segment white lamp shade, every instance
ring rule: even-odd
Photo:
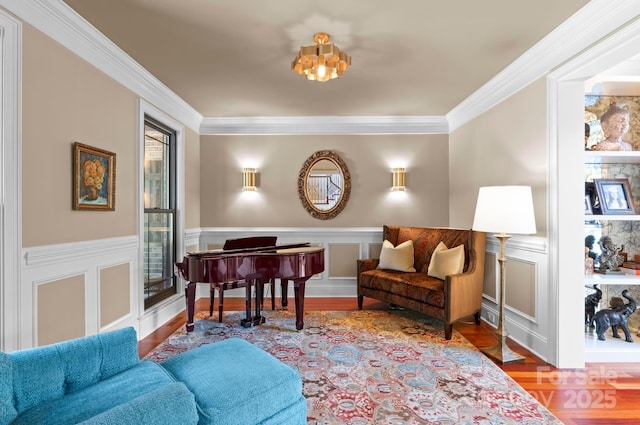
[[[491,186],[479,188],[479,190],[473,225],[473,230],[496,233],[515,234],[536,234],[536,227],[531,188],[527,186]]]

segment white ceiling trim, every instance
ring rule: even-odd
[[[640,15],[640,2],[636,0],[620,0],[613,2],[609,0],[592,0],[572,16],[479,89],[449,112],[446,116],[448,120],[451,132],[483,113],[526,86],[572,58],[582,51]]]
[[[204,118],[200,127],[200,134],[207,135],[264,135],[287,134],[307,135],[324,134],[449,134],[448,120],[443,116],[302,116],[292,117],[234,117],[218,118],[210,117]]]
[[[0,0],[0,5],[53,39],[156,107],[193,130],[197,133],[203,116],[156,78],[61,0]]]
[[[61,0],[32,0],[28,1],[0,0],[0,5],[13,13],[78,55],[156,107],[200,134],[232,135],[253,134],[447,134],[475,118],[626,23],[640,15],[640,2],[636,0],[592,0],[573,16],[443,117],[427,116],[340,117],[336,116],[310,117],[209,117],[205,118],[69,7]]]

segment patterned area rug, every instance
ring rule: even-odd
[[[266,323],[252,328],[242,328],[239,323],[244,314],[237,312],[225,313],[223,323],[218,323],[215,315],[210,321],[205,312],[197,313],[194,332],[186,334],[183,328],[172,335],[145,358],[160,362],[180,352],[230,337],[244,338],[298,370],[303,378],[303,391],[308,403],[308,423],[315,425],[349,424],[354,425],[375,424],[398,425],[437,424],[562,424],[552,414],[458,333],[454,331],[451,341],[444,340],[442,324],[421,314],[407,311],[364,310],[360,311],[305,312],[305,328],[301,331],[295,331],[295,313],[287,311],[265,311]]]

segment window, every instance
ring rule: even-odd
[[[176,132],[145,116],[144,141],[144,305],[146,309],[166,298],[176,294],[176,280],[173,270],[176,254]]]

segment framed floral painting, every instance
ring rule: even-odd
[[[116,154],[111,152],[75,142],[73,146],[73,210],[102,210],[111,211],[115,210],[115,186]]]

